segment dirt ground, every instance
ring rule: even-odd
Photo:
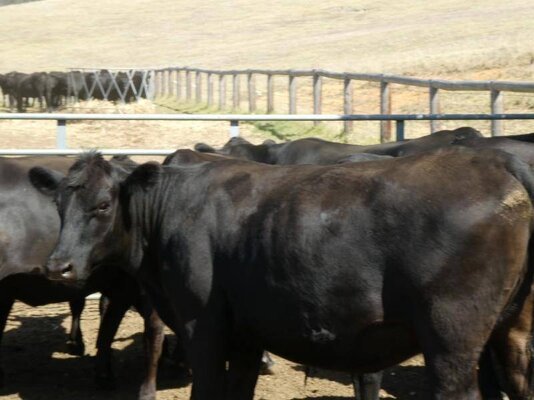
[[[17,302],[9,319],[2,344],[3,358],[6,374],[6,387],[0,390],[0,398],[8,400],[22,399],[27,400],[55,399],[60,400],[135,399],[138,387],[142,379],[143,371],[142,320],[134,311],[129,311],[122,323],[114,344],[115,353],[114,368],[117,380],[117,389],[112,392],[98,391],[93,384],[93,370],[97,329],[99,320],[98,311],[98,301],[88,300],[82,319],[82,326],[86,347],[86,357],[75,357],[66,353],[65,342],[70,323],[69,305],[63,303],[33,308]],[[315,370],[304,384],[304,373],[302,367],[275,356],[275,374],[261,377],[257,387],[255,400],[344,400],[353,398],[349,374]],[[399,367],[386,370],[381,399],[417,400],[427,398],[422,359],[418,356]],[[190,388],[190,379],[176,376],[168,363],[160,368],[158,400],[189,400]]]

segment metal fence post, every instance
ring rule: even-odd
[[[405,129],[404,125],[405,121],[403,120],[396,120],[396,141],[400,141],[404,140],[405,136]]]
[[[66,137],[66,123],[67,121],[63,119],[59,119],[57,120],[56,141],[56,148],[59,149],[65,149],[67,148]]]
[[[313,113],[317,115],[322,113],[322,78],[323,77],[316,73],[313,76]],[[314,121],[314,125],[316,126],[320,124],[320,121]]]
[[[230,137],[233,138],[235,137],[239,137],[239,121],[237,120],[231,120],[230,123]]]
[[[347,78],[344,81],[344,115],[352,114],[353,112],[352,86],[352,80]],[[344,134],[352,133],[353,129],[353,121],[344,121]]]
[[[439,89],[431,86],[429,90],[430,114],[440,114]],[[440,120],[430,120],[431,133],[433,133],[440,130]]]
[[[390,83],[381,80],[380,85],[380,113],[383,115],[391,115],[391,96]],[[391,141],[391,121],[387,120],[388,121],[380,121],[380,139],[381,143],[387,142]]]
[[[505,113],[504,112],[503,97],[502,92],[498,90],[492,89],[491,92],[491,113],[492,115]],[[491,136],[499,136],[503,135],[503,120],[491,120]]]

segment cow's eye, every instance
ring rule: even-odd
[[[111,206],[109,202],[101,202],[97,207],[97,211],[101,213],[106,212],[110,209]]]

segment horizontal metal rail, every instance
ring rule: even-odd
[[[405,121],[444,120],[463,120],[467,121],[480,120],[534,120],[534,113],[510,114],[350,114],[336,115],[274,114],[145,114],[86,114],[9,113],[0,115],[0,120],[57,120],[56,149],[0,149],[0,155],[75,155],[87,151],[83,149],[67,149],[66,133],[67,121],[97,120],[104,121],[138,120],[143,121],[223,121],[230,122],[230,137],[239,137],[239,122],[262,121],[396,121],[396,140],[403,140],[405,136]],[[172,153],[176,149],[102,149],[101,152],[106,155],[125,155],[164,156]]]
[[[64,149],[0,149],[0,155],[5,156],[23,155],[34,156],[67,155],[78,155],[92,149]],[[177,150],[175,149],[98,149],[98,152],[104,155],[118,155],[141,156],[166,156]]]
[[[402,120],[406,121],[417,120],[523,120],[534,119],[534,113],[502,114],[339,114],[253,114],[97,114],[37,113],[6,113],[0,115],[0,120],[62,120],[66,121],[81,120],[131,120],[154,121],[392,121]]]

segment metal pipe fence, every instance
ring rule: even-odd
[[[346,122],[361,121],[396,121],[396,137],[397,141],[405,139],[405,121],[423,121],[460,120],[464,121],[483,120],[497,121],[510,120],[534,120],[534,113],[512,114],[364,114],[299,115],[293,114],[280,114],[276,115],[266,114],[118,114],[79,114],[14,113],[10,114],[0,114],[0,120],[57,120],[56,149],[0,149],[0,155],[73,155],[81,153],[85,149],[69,149],[67,145],[67,122],[87,120],[114,121],[134,120],[141,121],[225,121],[230,123],[230,137],[239,137],[239,122],[271,121],[342,121]],[[102,153],[108,155],[153,155],[164,156],[173,152],[177,149],[101,149]]]

